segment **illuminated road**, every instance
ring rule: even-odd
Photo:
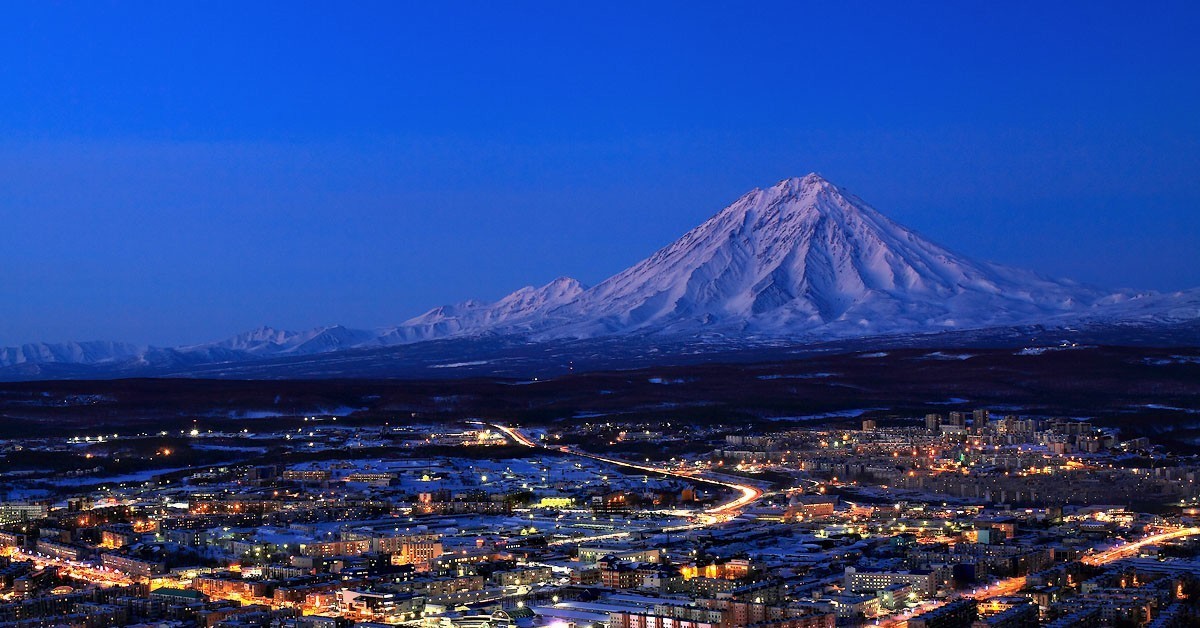
[[[670,470],[580,451],[562,446],[558,451],[592,459],[614,465],[637,470],[648,473],[654,473],[737,491],[739,497],[704,512],[712,517],[705,525],[711,525],[735,515],[742,509],[763,497],[763,491],[755,487],[696,475],[689,475]],[[517,443],[532,448],[544,448],[514,428],[493,424],[492,426]]]
[[[1152,535],[1133,542],[1123,544],[1100,553],[1084,557],[1081,562],[1094,566],[1105,565],[1136,554],[1142,547],[1166,541],[1189,536],[1200,535],[1200,528],[1192,527]],[[993,583],[985,587],[956,596],[951,599],[970,598],[982,601],[990,598],[1014,594],[1023,589],[1026,583],[1025,577],[1014,577]],[[908,620],[917,615],[934,609],[948,602],[940,602],[933,605],[928,605],[880,620],[874,625],[896,628],[900,628],[906,625]]]
[[[491,426],[499,430],[509,438],[522,445],[533,448],[538,448],[540,446],[520,432],[513,428],[499,425],[493,425]]]
[[[133,579],[124,574],[77,562],[37,554],[14,548],[11,555],[14,560],[32,561],[36,568],[40,569],[48,566],[59,568],[63,575],[83,583],[87,583],[106,588],[120,586],[125,586],[135,583]]]
[[[574,544],[589,543],[613,540],[629,537],[632,533],[630,532],[619,532],[615,533],[583,537],[578,537],[566,539],[560,539],[546,542],[550,546]]]
[[[1089,565],[1098,566],[1129,557],[1145,546],[1189,536],[1200,535],[1200,528],[1192,527],[1153,535],[1134,542],[1124,544],[1108,550],[1082,558],[1081,562]]]

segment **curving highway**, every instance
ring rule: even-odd
[[[1098,553],[1086,556],[1080,560],[1085,564],[1096,566],[1102,565],[1134,555],[1137,551],[1146,546],[1189,536],[1200,535],[1200,527],[1192,527],[1168,531],[1145,537],[1137,541],[1126,543]]]
[[[762,497],[764,493],[761,489],[753,486],[696,475],[689,475],[670,470],[580,451],[562,446],[558,451],[648,473],[659,474],[732,490],[737,493],[737,497],[728,502],[706,510],[704,514],[712,516],[705,525],[712,525],[733,516]],[[500,431],[513,441],[531,448],[545,448],[515,428],[494,424],[490,426]]]

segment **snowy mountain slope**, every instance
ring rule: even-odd
[[[87,365],[125,362],[133,366],[165,367],[243,361],[282,356],[305,356],[351,349],[383,347],[453,336],[479,334],[492,329],[529,330],[539,322],[546,313],[571,301],[586,289],[575,279],[561,277],[541,287],[526,286],[493,303],[472,300],[435,308],[398,326],[369,330],[348,328],[340,325],[320,327],[304,331],[290,331],[264,326],[220,341],[170,348],[103,342],[61,343],[56,344],[40,343],[0,349],[0,367],[47,364]]]
[[[1148,326],[1200,322],[1200,289],[1168,294],[1111,292],[1065,280],[1051,280],[1028,271],[974,261],[922,238],[816,174],[753,190],[655,254],[591,288],[565,276],[541,287],[524,287],[495,302],[470,301],[438,307],[395,326],[369,330],[330,326],[298,332],[264,327],[219,341],[173,348],[146,347],[114,342],[35,344],[0,349],[0,365],[31,377],[43,372],[78,376],[89,368],[135,372],[174,372],[204,365],[222,365],[406,345],[441,339],[502,338],[515,342],[611,338],[655,344],[674,338],[705,337],[728,343],[780,340],[806,342],[1040,325],[1066,328],[1091,325]]]
[[[1119,292],[1106,296],[1089,307],[1075,310],[1044,322],[1051,324],[1062,322],[1067,324],[1110,323],[1152,325],[1167,325],[1200,320],[1200,288],[1167,293],[1139,292]]]
[[[90,365],[136,358],[144,352],[145,348],[127,343],[99,341],[90,342],[46,343],[32,343],[14,347],[0,348],[0,365],[7,366],[53,362]]]
[[[378,335],[370,331],[349,329],[339,325],[335,325],[299,332],[281,330],[265,326],[218,342],[178,348],[184,353],[221,349],[236,353],[245,353],[253,356],[262,355],[292,354],[305,355],[355,347],[372,342]]]
[[[505,333],[525,333],[543,325],[548,314],[577,299],[587,288],[573,278],[561,277],[539,288],[528,286],[520,289],[494,303],[467,301],[459,304],[438,307],[387,330],[381,336],[386,344],[395,344],[461,335],[469,335],[501,330]]]

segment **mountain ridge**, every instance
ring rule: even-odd
[[[366,330],[334,325],[296,332],[265,326],[213,342],[167,348],[112,342],[33,343],[0,349],[0,368],[37,369],[37,365],[53,364],[102,368],[169,368],[327,354],[459,338],[510,337],[535,342],[626,336],[647,338],[715,335],[728,339],[784,339],[795,342],[1008,327],[1029,324],[1104,324],[1129,320],[1145,325],[1200,319],[1200,289],[1163,294],[1105,290],[1067,280],[1049,279],[1031,271],[973,260],[930,241],[887,217],[856,196],[813,173],[751,190],[686,234],[639,262],[591,287],[564,276],[539,287],[525,286],[494,302],[471,300],[436,307],[393,326]]]

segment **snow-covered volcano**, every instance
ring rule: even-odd
[[[1066,281],[1051,281],[1029,272],[976,262],[943,248],[902,227],[818,175],[812,174],[749,192],[721,212],[645,260],[582,293],[577,300],[553,313],[543,335],[590,336],[636,330],[659,332],[691,332],[709,329],[791,337],[816,333],[840,335],[982,327],[1050,317],[1091,305],[1107,293]]]
[[[218,342],[167,349],[106,342],[28,345],[0,350],[0,368],[18,368],[23,377],[35,377],[43,364],[75,365],[116,370],[179,368],[413,344],[436,339],[491,337],[517,342],[620,337],[654,344],[656,338],[720,337],[726,346],[744,340],[777,339],[804,342],[874,336],[998,328],[1032,324],[1066,328],[1076,325],[1172,325],[1200,321],[1200,289],[1170,294],[1111,292],[1065,280],[1051,280],[1028,271],[975,261],[933,243],[885,217],[861,200],[813,173],[748,192],[722,211],[644,260],[589,289],[571,278],[559,278],[544,286],[523,288],[493,303],[470,301],[438,307],[395,326],[370,330],[331,326],[300,332],[263,328]]]

